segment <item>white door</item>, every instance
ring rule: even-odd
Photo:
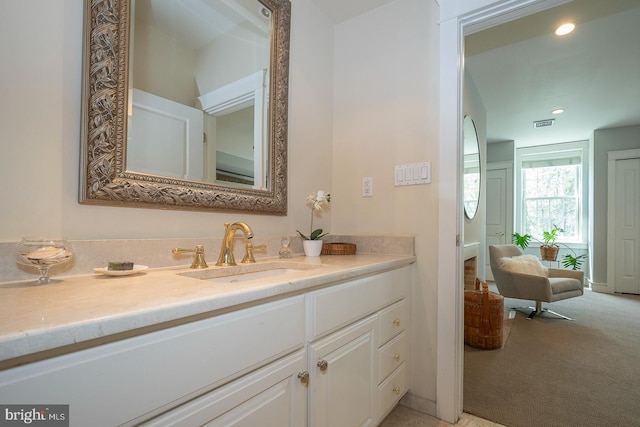
[[[510,177],[511,168],[501,168],[497,169],[488,169],[486,180],[487,189],[486,194],[486,243],[487,247],[485,253],[488,254],[488,246],[508,243],[511,241],[508,237],[510,233],[509,229],[511,208],[508,202],[511,198],[510,193],[511,184]],[[486,260],[486,272],[487,280],[493,280],[493,275],[491,271],[489,258],[487,255]]]
[[[132,112],[135,119],[130,123],[127,144],[127,170],[173,177],[197,180],[202,180],[204,171],[203,116],[202,111],[137,89],[133,89]]]
[[[640,277],[639,273],[640,255],[640,159],[627,159],[616,161],[615,216],[615,244],[614,263],[615,267],[614,280],[615,292],[640,294]]]
[[[309,371],[310,375],[309,386],[309,427],[362,427],[373,426],[376,420],[376,384],[374,324],[377,318],[372,317],[336,332],[312,344],[309,348]]]

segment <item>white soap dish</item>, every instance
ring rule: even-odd
[[[142,273],[149,267],[145,265],[134,265],[132,270],[109,270],[105,267],[99,268],[94,268],[94,272],[101,274],[104,274],[110,276],[125,276]]]

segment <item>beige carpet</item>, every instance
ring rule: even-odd
[[[518,311],[503,348],[495,350],[481,350],[465,346],[463,411],[510,427],[529,426],[561,427],[574,426],[640,426],[640,296],[601,294],[588,291],[581,297],[544,305],[550,309],[572,317],[575,321],[567,321],[546,314],[527,321],[527,311]],[[505,298],[505,308],[520,306],[529,303]]]

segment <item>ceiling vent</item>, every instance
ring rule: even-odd
[[[544,120],[534,121],[533,124],[534,129],[545,127],[548,127],[553,125],[555,121],[555,119],[548,119]]]

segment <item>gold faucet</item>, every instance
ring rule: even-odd
[[[230,225],[229,223],[225,223],[225,234],[223,238],[220,255],[216,266],[233,266],[237,265],[235,261],[233,251],[235,231],[241,230],[244,234],[244,236],[247,240],[253,238],[253,230],[245,223],[241,222],[237,222]]]
[[[190,268],[194,269],[207,268],[208,266],[205,260],[204,255],[205,254],[203,245],[196,245],[195,249],[191,249],[175,248],[171,251],[175,254],[179,254],[183,253],[194,252],[195,254],[194,260]]]

